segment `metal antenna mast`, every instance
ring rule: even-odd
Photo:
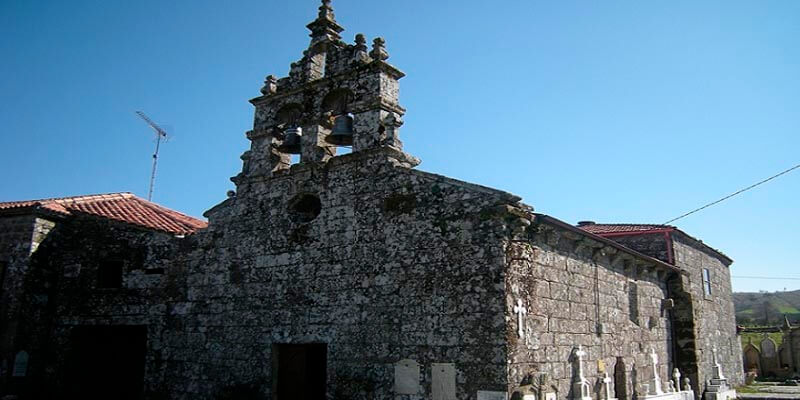
[[[156,175],[156,171],[158,155],[161,140],[167,138],[167,132],[155,123],[141,111],[136,111],[135,113],[146,122],[149,126],[155,130],[156,136],[156,145],[155,150],[153,154],[153,162],[148,195],[147,199],[151,202],[154,185]]]

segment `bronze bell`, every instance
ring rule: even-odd
[[[278,148],[280,151],[291,154],[301,154],[301,147],[302,127],[292,127],[288,128],[284,131],[284,139],[282,144]]]
[[[326,142],[339,146],[351,146],[353,143],[353,123],[354,119],[352,114],[346,114],[335,117],[333,127],[331,134],[326,137]]]

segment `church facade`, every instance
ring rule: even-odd
[[[237,190],[207,212],[208,224],[125,193],[0,204],[0,263],[2,274],[2,387],[0,393],[29,398],[214,399],[562,399],[731,397],[726,385],[742,384],[741,348],[736,336],[729,272],[730,259],[674,227],[588,224],[574,226],[535,211],[513,194],[417,170],[418,159],[404,152],[399,136],[405,110],[399,103],[398,82],[404,74],[389,63],[384,40],[376,37],[369,48],[362,34],[346,44],[327,0],[309,26],[311,42],[285,78],[267,77],[259,97],[250,100],[256,110],[241,173],[232,178]],[[342,146],[352,147],[352,153],[336,155]]]

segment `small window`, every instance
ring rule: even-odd
[[[122,260],[106,260],[99,265],[97,279],[97,288],[122,288],[123,264]]]
[[[310,194],[299,194],[292,199],[289,203],[289,216],[294,222],[305,223],[312,221],[321,213],[321,201],[316,195]]]
[[[629,282],[628,292],[629,320],[635,324],[639,326],[639,300],[638,285],[634,282]]]
[[[702,272],[703,287],[704,291],[704,296],[706,297],[710,297],[712,293],[711,290],[711,282],[710,273],[709,269],[705,268],[704,268]]]

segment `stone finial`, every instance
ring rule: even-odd
[[[684,385],[684,389],[685,391],[689,391],[692,390],[691,387],[691,381],[689,377],[687,376],[686,376],[683,381]]]
[[[335,18],[332,7],[330,5],[330,0],[322,0],[322,4],[319,8],[318,17],[306,26],[311,32],[312,39],[311,44],[312,47],[318,43],[325,41],[334,41],[340,39],[339,33],[344,30],[335,20]]]
[[[373,47],[370,55],[373,59],[382,61],[388,59],[389,55],[385,48],[385,40],[380,37],[376,37],[373,41]]]
[[[382,141],[382,144],[392,146],[398,147],[402,145],[399,138],[399,131],[404,122],[401,116],[397,113],[391,112],[382,120],[381,125],[385,130],[385,137]],[[513,312],[517,312],[516,306]]]
[[[273,75],[269,75],[265,78],[264,85],[260,90],[263,95],[267,95],[276,93],[277,89],[277,78]]]
[[[359,33],[355,35],[355,43],[356,43],[355,47],[357,51],[365,51],[367,50],[366,41],[364,34],[360,33]]]
[[[353,50],[353,56],[356,60],[367,64],[370,60],[368,53],[368,49],[366,44],[366,40],[364,35],[360,33],[355,35],[355,44]]]
[[[673,371],[673,380],[675,387],[677,391],[681,391],[681,383],[680,379],[681,375],[679,370],[677,369],[679,368],[674,368]]]
[[[322,0],[319,9],[318,18],[322,19],[326,19],[334,21],[335,19],[332,7],[330,5],[332,0]]]

